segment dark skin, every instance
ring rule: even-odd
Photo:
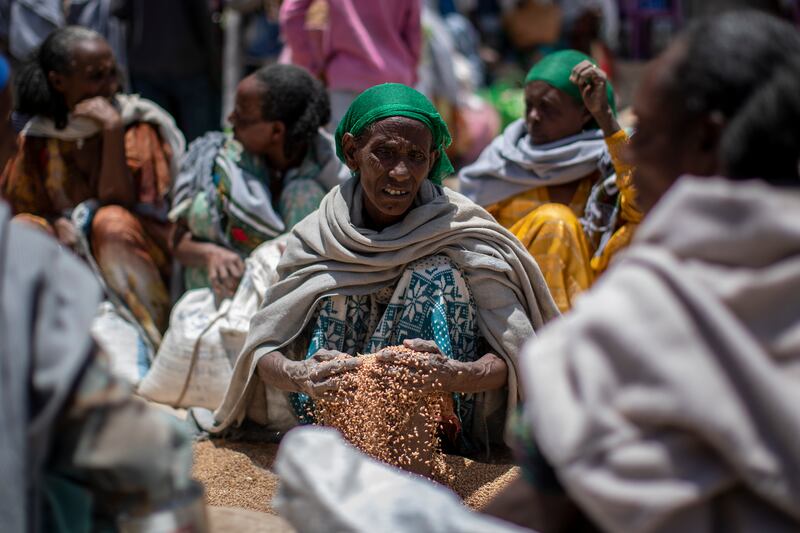
[[[10,84],[7,84],[5,88],[0,93],[0,169],[4,168],[6,164],[18,150],[17,136],[14,130],[10,119],[13,106]]]
[[[571,81],[580,87],[583,100],[583,105],[564,92],[542,81],[533,81],[525,86],[526,125],[532,144],[539,145],[550,143],[580,133],[594,117],[606,136],[612,135],[620,129],[606,98],[607,76],[589,61],[583,61],[574,68],[570,77]],[[571,202],[579,183],[570,183],[564,185],[548,187],[548,191],[552,202],[567,204]]]
[[[677,39],[647,68],[634,98],[634,108],[638,119],[636,132],[631,139],[628,156],[636,167],[634,176],[638,193],[637,200],[645,211],[651,209],[681,175],[689,173],[696,175],[712,175],[719,172],[718,145],[723,125],[713,114],[695,117],[688,116],[684,108],[670,97],[667,84],[685,54],[685,44]],[[581,511],[568,495],[543,494],[521,478],[503,491],[485,508],[486,513],[513,523],[545,533],[577,530],[574,522],[581,517]]]
[[[284,152],[286,125],[282,122],[263,119],[262,106],[267,87],[253,75],[241,80],[237,88],[235,106],[228,119],[233,128],[234,137],[246,151],[262,156],[271,170],[273,176],[278,176],[301,163],[308,147],[298,147],[298,156],[289,159]],[[182,265],[194,267],[203,267],[207,269],[212,288],[219,297],[228,297],[234,294],[245,271],[244,261],[236,252],[213,243],[195,240],[186,226],[177,226],[174,238],[174,255]],[[273,179],[270,184],[272,199],[279,198],[281,190],[281,179]]]
[[[82,117],[94,121],[101,129],[100,142],[86,142],[79,155],[79,161],[100,161],[100,170],[97,182],[98,199],[102,205],[115,204],[130,207],[135,203],[136,195],[134,183],[126,163],[124,139],[125,129],[120,115],[110,100],[119,90],[116,62],[109,46],[102,38],[79,41],[73,47],[69,69],[67,73],[47,72],[48,79],[54,90],[63,95],[66,105],[73,117]],[[60,241],[67,246],[75,246],[77,233],[69,220],[63,217],[54,221],[54,227]]]
[[[432,135],[425,125],[409,118],[393,117],[374,124],[367,138],[357,139],[348,133],[344,135],[342,142],[347,166],[359,173],[364,194],[364,218],[372,229],[380,231],[402,220],[413,207],[413,201],[439,155],[432,145]],[[341,376],[358,368],[362,362],[360,358],[334,351],[322,350],[306,361],[291,361],[278,351],[271,352],[258,361],[258,372],[262,381],[287,391],[304,392],[314,399],[339,388]],[[449,359],[443,355],[433,341],[418,339],[405,340],[403,345],[416,351],[429,353],[428,377],[415,386],[424,391],[463,392],[476,392],[496,389],[506,385],[508,370],[504,360],[491,352],[474,362],[462,362]],[[405,356],[388,349],[380,352],[378,359],[387,363],[404,362]],[[344,356],[342,360],[330,361],[337,356]]]
[[[686,53],[684,42],[677,40],[647,68],[634,96],[634,112],[637,118],[636,133],[632,136],[627,155],[636,169],[633,176],[637,191],[637,205],[644,213],[648,213],[681,175],[710,176],[720,172],[718,155],[719,143],[724,125],[724,119],[712,113],[689,117],[681,102],[674,102],[668,91],[668,83],[675,69]]]

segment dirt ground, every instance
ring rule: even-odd
[[[207,502],[210,506],[237,508],[276,514],[271,505],[272,497],[278,486],[278,477],[271,471],[278,445],[274,444],[231,442],[223,440],[197,442],[194,446],[194,477],[205,486]],[[445,456],[450,487],[464,500],[468,507],[479,510],[518,475],[518,468],[510,464],[486,464],[455,456]]]

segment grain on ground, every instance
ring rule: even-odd
[[[474,510],[482,510],[495,497],[507,487],[519,474],[519,468],[511,464],[491,464],[474,461],[463,457],[451,455],[445,455],[445,463],[444,476],[440,480],[458,494],[466,506]]]
[[[231,442],[223,440],[211,440],[194,443],[194,457],[193,476],[205,486],[206,500],[209,505],[242,508],[276,514],[271,505],[272,498],[277,488],[278,478],[271,470],[278,447],[276,444]]]

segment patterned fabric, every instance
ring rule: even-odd
[[[479,357],[478,342],[477,310],[465,278],[459,269],[445,256],[431,256],[410,264],[396,285],[368,295],[356,296],[332,296],[321,299],[310,329],[307,359],[321,349],[335,350],[354,355],[376,352],[385,347],[402,344],[403,340],[417,338],[434,341],[445,356],[462,361],[474,361]],[[473,398],[472,394],[455,394],[454,398],[455,412],[459,418],[464,435],[469,435],[472,416]],[[292,394],[292,403],[297,415],[306,423],[313,421],[307,414],[312,404],[305,394]]]
[[[101,148],[101,139],[97,136],[77,141],[70,141],[53,138],[22,136],[18,155],[6,168],[0,180],[0,194],[11,204],[14,214],[27,213],[50,220],[62,216],[82,202],[97,197],[96,187],[100,173],[100,159],[95,156]],[[147,214],[166,214],[167,204],[166,198],[171,186],[170,162],[172,150],[169,144],[162,141],[155,127],[147,123],[136,123],[127,128],[125,134],[126,161],[137,189],[139,208]]]
[[[553,297],[561,312],[566,312],[571,308],[577,295],[589,288],[594,278],[590,265],[591,251],[584,232],[579,220],[567,206],[551,202],[535,210],[509,229],[516,235],[538,263]]]
[[[551,202],[549,191],[547,186],[523,192],[508,199],[488,206],[486,210],[504,227],[509,229],[534,210]],[[568,206],[577,217],[582,217],[596,174],[580,181],[571,201]]]
[[[271,178],[269,169],[262,158],[244,151],[239,143],[232,138],[228,138],[220,148],[212,170],[212,185],[215,189],[215,195],[203,190],[194,195],[186,210],[176,212],[177,217],[185,221],[194,238],[209,241],[229,248],[246,258],[259,245],[292,228],[298,222],[315,210],[326,193],[325,189],[316,179],[321,169],[312,146],[300,166],[287,172],[284,178],[279,199],[271,199],[269,188]],[[241,172],[251,182],[259,183],[264,189],[264,198],[273,204],[261,207],[270,211],[270,216],[275,222],[264,220],[245,209],[232,193],[232,172]],[[187,267],[184,271],[184,282],[187,290],[211,286],[205,268]],[[274,230],[264,231],[264,226],[274,226]],[[221,229],[222,239],[218,237]]]
[[[165,282],[169,275],[170,261],[167,243],[168,225],[164,223],[168,206],[167,196],[171,185],[170,161],[173,153],[170,144],[162,140],[156,127],[148,123],[135,123],[126,128],[124,139],[126,162],[137,189],[137,204],[133,212],[121,207],[112,205],[101,208],[89,222],[89,227],[80,229],[89,235],[92,251],[107,286],[119,296],[145,331],[152,344],[157,347],[167,323],[170,301]],[[80,204],[97,198],[96,186],[100,173],[100,158],[95,156],[101,149],[101,139],[97,136],[75,141],[23,135],[19,152],[0,178],[0,193],[11,205],[17,220],[33,224],[54,236],[53,222],[60,217],[67,216]]]
[[[629,137],[623,129],[610,137],[606,138],[606,142],[617,172],[616,184],[619,191],[619,219],[614,232],[610,237],[597,251],[591,261],[591,265],[596,275],[602,274],[607,268],[612,258],[621,250],[627,247],[631,241],[643,217],[643,213],[638,208],[636,201],[636,191],[632,176],[634,168],[625,162],[622,153],[629,141]]]

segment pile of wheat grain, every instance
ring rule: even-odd
[[[377,354],[362,355],[363,364],[356,370],[342,376],[340,389],[317,400],[312,413],[318,424],[337,428],[346,440],[365,453],[388,464],[420,473],[431,473],[439,462],[439,445],[438,430],[443,408],[448,402],[443,392],[420,392],[417,384],[431,377],[426,363],[430,355],[398,346],[389,348],[402,356],[393,362],[379,361]],[[434,380],[434,389],[438,384]]]

